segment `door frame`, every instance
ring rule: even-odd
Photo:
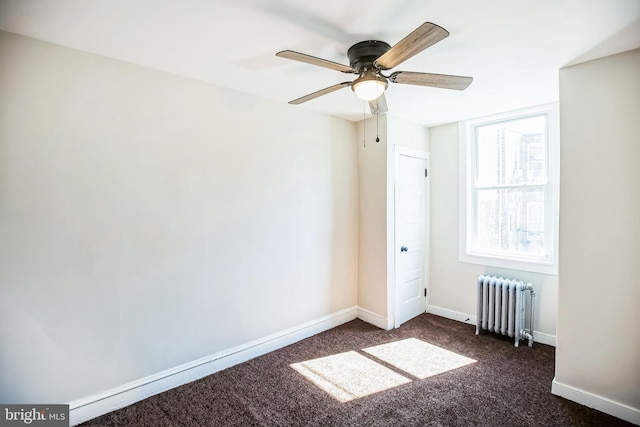
[[[388,329],[396,328],[400,325],[397,318],[396,301],[396,273],[398,260],[396,246],[396,228],[395,213],[397,201],[396,183],[399,182],[399,160],[401,155],[409,156],[426,160],[427,170],[430,169],[429,151],[394,145],[393,155],[387,155],[388,164],[387,185],[387,199],[393,203],[387,203],[387,310],[388,316],[387,321]],[[425,300],[425,312],[430,298],[429,264],[430,256],[430,174],[425,178],[425,200],[426,208],[425,239],[424,282],[427,293]]]

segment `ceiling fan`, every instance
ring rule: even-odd
[[[466,89],[472,81],[472,77],[404,71],[397,71],[385,76],[382,71],[391,69],[424,50],[447,37],[449,32],[436,24],[425,22],[399,42],[392,47],[384,41],[374,40],[363,41],[355,44],[348,49],[347,55],[349,59],[350,66],[289,50],[278,52],[277,56],[339,71],[359,75],[355,80],[344,82],[328,87],[288,102],[297,105],[346,87],[350,87],[360,98],[369,102],[371,113],[375,115],[384,113],[388,111],[384,94],[388,86],[388,82],[460,90]]]

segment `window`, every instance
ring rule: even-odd
[[[557,274],[558,174],[559,147],[557,135],[557,113],[555,104],[462,122],[460,126],[460,195],[460,261],[498,267],[552,274]]]

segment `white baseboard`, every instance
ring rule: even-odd
[[[556,336],[554,335],[547,334],[536,331],[533,332],[534,342],[538,342],[544,344],[556,347]]]
[[[426,312],[428,313],[469,324],[476,325],[477,316],[459,312],[428,304]],[[534,342],[553,346],[556,347],[556,336],[535,331],[533,332]]]
[[[432,305],[427,305],[426,312],[432,314],[436,315],[450,319],[474,325],[476,324],[476,316],[458,312],[440,307]]]
[[[637,425],[640,425],[640,409],[631,407],[626,405],[588,392],[559,382],[554,378],[552,382],[552,394],[562,397],[580,404],[608,414]]]
[[[359,316],[360,310],[355,306],[250,342],[158,373],[92,396],[70,402],[70,425],[73,426],[123,407],[127,406],[162,392],[193,381],[264,354],[294,343],[303,339],[335,327],[355,319]]]
[[[385,330],[389,330],[393,328],[393,324],[388,318],[358,306],[358,318],[368,323],[377,327]]]

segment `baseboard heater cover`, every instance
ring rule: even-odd
[[[486,275],[479,275],[477,281],[477,303],[476,336],[482,329],[515,338],[515,347],[518,347],[521,339],[527,339],[530,347],[533,343],[533,303],[535,294],[532,284],[512,279]],[[525,294],[527,290],[531,297],[530,327],[531,332],[525,331]]]

